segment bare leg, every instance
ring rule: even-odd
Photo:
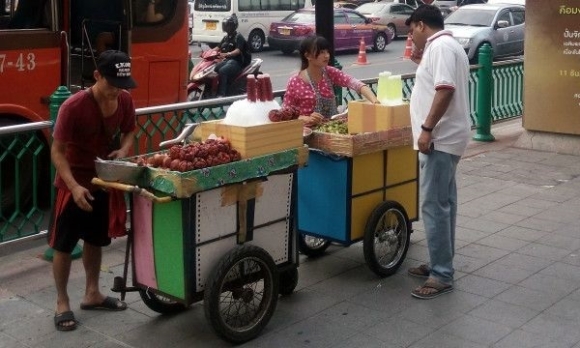
[[[99,278],[102,256],[102,252],[101,247],[92,245],[85,242],[83,245],[83,263],[86,275],[86,288],[83,303],[88,304],[97,304],[102,302],[106,297],[100,293],[99,286]]]
[[[53,257],[53,271],[57,294],[56,313],[62,313],[70,310],[69,296],[68,295],[67,288],[71,267],[72,258],[70,254],[61,252],[55,250]],[[76,322],[72,321],[61,323],[61,326],[74,326]]]

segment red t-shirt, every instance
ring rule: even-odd
[[[134,105],[131,96],[127,91],[123,91],[118,98],[118,108],[112,116],[104,118],[98,105],[92,94],[88,90],[78,92],[66,100],[60,107],[53,134],[53,138],[66,144],[66,156],[75,180],[81,185],[92,191],[96,188],[90,183],[91,179],[96,176],[94,161],[97,157],[107,160],[107,155],[112,151],[113,137],[117,132],[126,133],[134,130],[136,121]],[[68,188],[57,172],[54,185],[59,188]]]

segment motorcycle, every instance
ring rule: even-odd
[[[219,82],[219,74],[214,70],[219,61],[220,53],[215,49],[209,49],[200,54],[201,61],[193,67],[190,77],[190,81],[187,87],[188,101],[195,101],[213,98],[216,96]],[[257,75],[261,74],[259,70],[263,61],[261,58],[253,58],[250,63],[237,75],[230,85],[227,90],[226,96],[240,95],[246,93],[246,77],[251,74]]]

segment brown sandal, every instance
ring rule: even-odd
[[[413,290],[411,293],[413,297],[421,299],[432,299],[444,294],[449,293],[453,291],[453,286],[441,283],[433,278],[429,278],[423,285]]]
[[[430,274],[430,267],[426,264],[421,264],[421,265],[417,267],[413,267],[408,269],[408,275],[421,278],[428,278]]]

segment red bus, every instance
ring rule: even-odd
[[[132,73],[139,87],[131,92],[137,108],[185,101],[188,69],[188,0],[0,0],[0,127],[25,123],[49,120],[49,98],[59,85],[67,86],[72,94],[93,84],[92,73],[95,68],[95,58],[104,49],[118,49],[126,52],[132,57]],[[2,204],[5,208],[16,178],[8,174],[15,163],[4,158],[0,168]],[[45,130],[42,135],[45,146],[39,169],[47,169],[50,132]],[[19,163],[26,166],[25,160],[19,159]],[[33,166],[29,165],[28,172],[32,171]],[[21,168],[20,172],[24,174],[26,168]],[[20,183],[28,180],[21,178]]]

